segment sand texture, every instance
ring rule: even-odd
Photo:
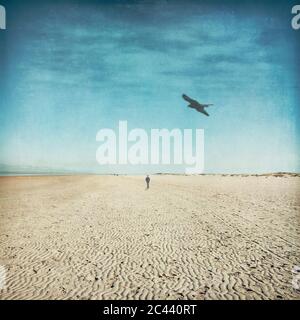
[[[0,177],[0,263],[6,270],[6,287],[0,291],[0,299],[300,299],[300,292],[292,287],[292,268],[300,264],[300,214],[299,199],[300,177],[283,174],[278,176],[267,175],[263,176],[187,176],[165,175],[152,176],[150,191],[145,190],[144,176],[72,176],[32,177]]]

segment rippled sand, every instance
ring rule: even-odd
[[[292,268],[300,263],[300,217],[299,198],[300,178],[288,176],[169,176],[152,176],[150,191],[145,190],[144,177],[108,176],[22,177],[0,177],[0,263],[7,271],[6,287],[0,291],[0,299],[211,299],[300,299],[300,292],[292,288]]]

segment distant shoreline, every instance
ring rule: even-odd
[[[154,175],[167,176],[207,176],[240,177],[267,177],[271,176],[276,177],[300,177],[300,173],[288,172],[272,172],[270,173],[264,173],[260,174],[254,173],[213,173],[193,174],[191,175],[183,173],[154,173],[149,175],[156,176]],[[31,177],[43,176],[47,177],[48,176],[90,176],[88,175],[95,176],[143,176],[146,174],[129,174],[119,173],[121,174],[113,173],[86,173],[82,172],[76,173],[42,173],[44,172],[36,173],[20,173],[10,172],[8,173],[0,172],[0,177],[28,177],[33,176]]]

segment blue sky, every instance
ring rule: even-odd
[[[203,128],[205,132],[205,173],[249,172],[254,173],[277,171],[299,171],[299,112],[299,66],[300,32],[291,28],[291,9],[294,2],[284,1],[262,1],[258,4],[242,1],[197,1],[25,1],[1,1],[7,11],[7,30],[0,32],[0,164],[24,167],[69,169],[74,171],[107,173],[116,171],[125,173],[166,171],[177,172],[177,167],[160,168],[156,167],[140,168],[125,166],[119,168],[101,167],[97,164],[95,156],[99,143],[95,139],[97,131],[102,128],[116,128],[119,120],[127,120],[130,128],[169,128]],[[214,104],[209,110],[209,118],[187,108],[181,97],[182,92],[198,100]]]

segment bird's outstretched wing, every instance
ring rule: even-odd
[[[204,109],[201,111],[199,111],[207,116],[209,116],[209,115]]]
[[[183,93],[182,98],[191,104],[197,104],[198,102],[197,101],[192,99],[186,95],[184,94]]]
[[[206,116],[210,116],[209,115],[202,106],[197,107],[193,108],[195,109],[199,112],[205,114]]]

